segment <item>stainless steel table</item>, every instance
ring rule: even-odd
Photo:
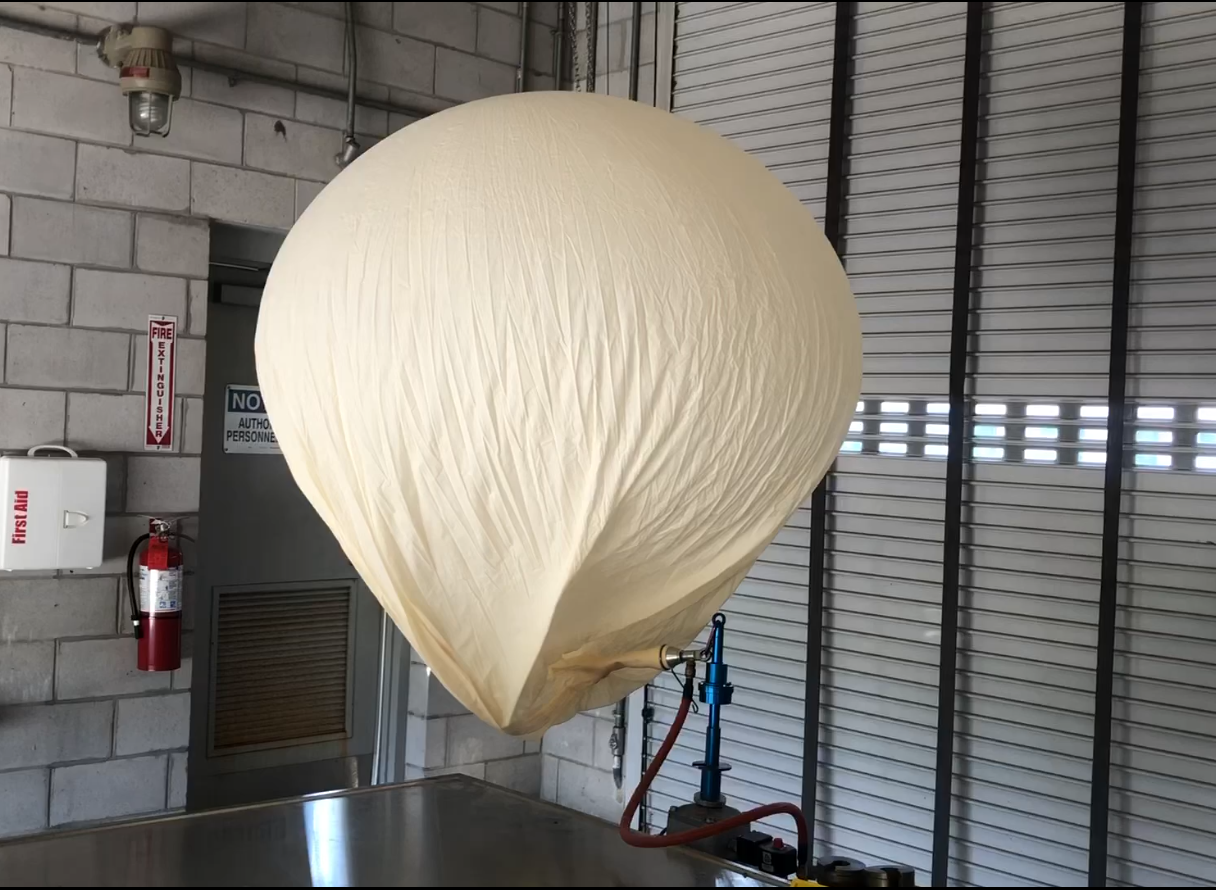
[[[762,886],[770,881],[686,849],[640,850],[626,846],[609,823],[472,779],[457,776],[313,796],[305,798],[47,835],[0,844],[0,886],[442,886],[594,886],[627,887]]]

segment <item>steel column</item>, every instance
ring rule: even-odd
[[[1138,111],[1143,10],[1140,2],[1126,2],[1124,12],[1120,112],[1117,167],[1108,407],[1098,629],[1089,840],[1089,887],[1106,887],[1108,841],[1110,749],[1118,582],[1118,560],[1123,471],[1128,332],[1131,278]]]
[[[801,806],[811,830],[812,854],[817,800],[819,718],[820,710],[824,603],[827,495],[831,471],[812,494],[811,511],[804,719],[803,765]],[[848,144],[847,131],[855,6],[855,2],[837,2],[836,9],[824,226],[824,234],[839,257],[843,251],[841,236],[845,209],[845,162]]]
[[[974,220],[985,6],[980,1],[967,4],[955,252],[949,381],[949,419],[944,518],[943,574],[941,616],[932,866],[932,886],[946,886],[948,877],[953,767],[960,558],[966,421],[965,395],[968,365],[968,344],[973,265]]]

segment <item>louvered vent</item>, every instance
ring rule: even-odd
[[[349,685],[353,589],[345,586],[310,589],[234,589],[217,591],[217,606],[211,723],[213,752],[232,753],[239,749],[319,741],[349,734]]]

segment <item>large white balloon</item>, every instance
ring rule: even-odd
[[[258,373],[274,429],[295,479],[392,618],[451,692],[485,721],[515,734],[535,734],[581,710],[614,701],[651,678],[654,670],[609,670],[622,652],[691,641],[822,477],[839,449],[860,390],[859,320],[843,269],[808,211],[759,162],[705,128],[637,103],[573,93],[531,93],[478,101],[435,114],[378,144],[324,189],[285,239],[264,292],[256,340]]]

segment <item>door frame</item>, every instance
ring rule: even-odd
[[[409,644],[383,612],[352,567],[352,594],[351,633],[371,619],[377,622],[378,632],[364,635],[376,639],[376,652],[351,650],[349,672],[351,709],[357,697],[366,697],[375,714],[374,730],[361,734],[371,747],[369,754],[348,754],[354,736],[212,756],[210,706],[214,668],[212,631],[217,600],[206,564],[205,519],[200,513],[200,536],[203,546],[192,592],[194,617],[190,751],[193,757],[187,768],[187,809],[197,809],[215,799],[203,786],[209,781],[250,771],[281,772],[298,778],[312,764],[331,764],[330,774],[337,774],[339,761],[350,761],[340,768],[354,786],[404,780],[410,656]],[[222,225],[213,225],[207,299],[211,308],[222,302],[256,311],[281,234]],[[374,617],[366,612],[369,604],[376,605],[380,614]],[[375,677],[375,692],[367,690],[369,677]]]

